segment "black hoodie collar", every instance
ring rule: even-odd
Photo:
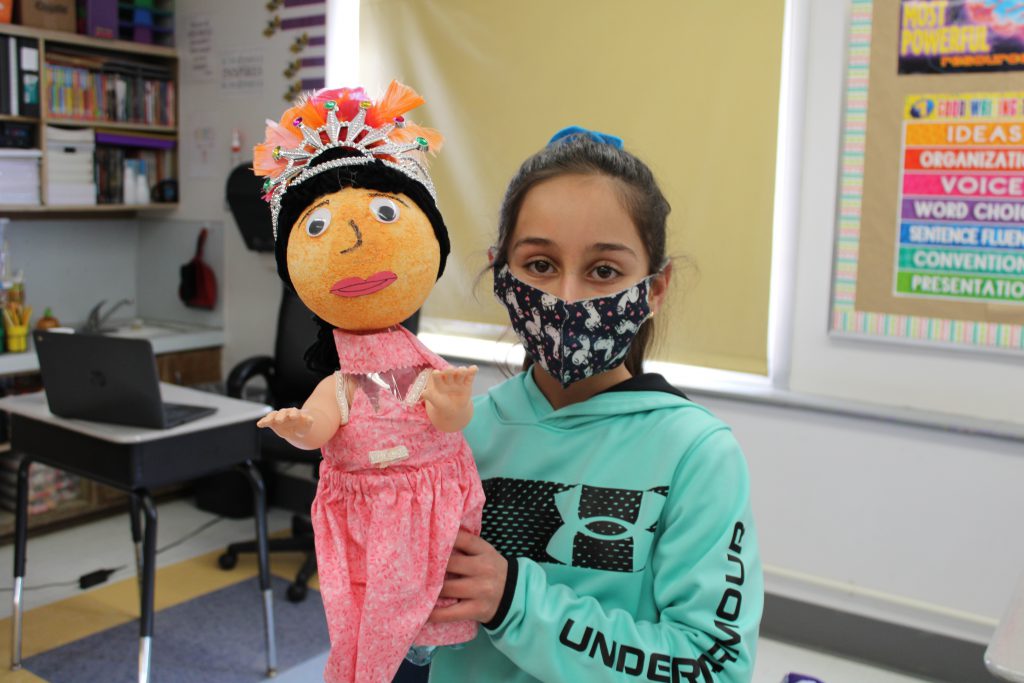
[[[642,373],[613,386],[599,393],[643,391],[650,391],[668,393],[689,400],[686,395],[668,382],[662,375],[655,373]]]

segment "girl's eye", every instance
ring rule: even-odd
[[[317,237],[323,234],[327,229],[331,221],[332,213],[328,207],[325,206],[315,209],[309,216],[306,223],[306,230],[308,235],[312,237]]]
[[[620,274],[616,269],[608,265],[601,265],[596,267],[593,272],[599,280],[610,280]]]
[[[548,261],[541,260],[537,260],[527,263],[526,266],[527,270],[536,274],[546,274],[551,272],[553,267]]]
[[[376,219],[383,223],[394,223],[399,217],[400,213],[396,202],[389,198],[385,197],[374,197],[370,203],[370,209]]]

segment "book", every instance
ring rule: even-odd
[[[40,112],[39,73],[39,49],[38,44],[34,39],[26,38],[17,38],[19,56],[18,81],[17,85],[20,111],[22,116],[39,116]]]
[[[11,114],[9,75],[9,42],[12,38],[6,35],[0,35],[0,114]]]
[[[10,36],[8,42],[8,60],[7,65],[8,79],[7,79],[10,114],[14,116],[20,115],[19,96],[19,64],[18,45],[16,37]]]

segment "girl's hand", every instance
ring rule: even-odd
[[[458,431],[465,427],[472,416],[472,384],[478,370],[477,365],[466,368],[451,368],[435,371],[429,377],[426,389],[421,394],[426,405],[428,416],[435,427],[441,431],[450,432]]]
[[[286,408],[270,412],[257,422],[258,427],[271,429],[279,436],[285,440],[300,439],[308,434],[314,422],[313,415],[297,408]]]
[[[443,583],[440,597],[459,600],[450,606],[435,607],[428,621],[438,623],[471,620],[486,623],[494,617],[503,594],[508,568],[506,559],[487,542],[478,536],[460,529],[455,542],[453,552],[447,567],[448,576]]]

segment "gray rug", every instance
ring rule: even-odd
[[[151,683],[254,683],[265,680],[266,658],[263,630],[262,602],[256,577],[160,611],[155,616],[152,643]],[[132,621],[24,660],[24,668],[50,683],[131,683],[137,680],[138,644],[138,621]],[[283,598],[289,582],[273,576],[274,611],[278,666],[282,672],[329,650],[327,627],[319,592],[310,589],[304,602],[293,604]]]

